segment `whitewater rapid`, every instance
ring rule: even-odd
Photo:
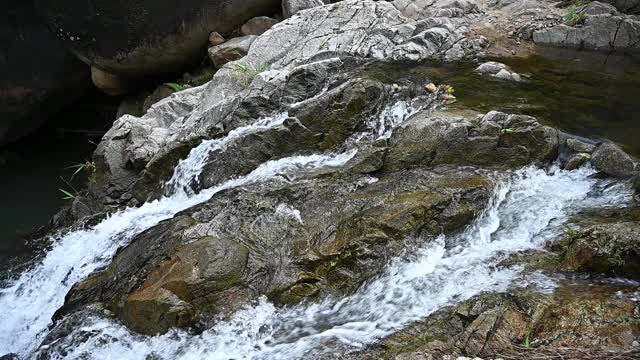
[[[91,318],[65,338],[52,345],[55,351],[48,351],[56,359],[194,359],[313,359],[329,353],[335,357],[339,352],[356,350],[433,313],[439,309],[465,300],[484,291],[503,291],[512,286],[539,286],[541,291],[550,291],[555,283],[542,275],[522,277],[520,267],[500,268],[495,265],[514,252],[541,247],[560,233],[569,216],[584,208],[621,206],[630,200],[630,192],[622,185],[592,178],[593,170],[585,169],[569,172],[556,169],[545,170],[531,167],[500,178],[487,210],[462,233],[455,236],[424,239],[424,245],[405,257],[394,260],[381,276],[365,284],[355,293],[343,299],[328,299],[320,303],[278,308],[262,298],[258,303],[235,314],[231,320],[221,323],[199,335],[193,335],[177,330],[161,336],[148,337],[132,333],[111,319]]]
[[[227,189],[267,180],[282,175],[294,175],[318,169],[340,167],[354,155],[354,151],[338,154],[327,154],[304,156],[293,156],[264,163],[248,175],[229,180],[217,186],[198,192],[194,191],[200,174],[206,164],[209,154],[223,150],[231,143],[250,134],[275,128],[282,125],[288,114],[282,113],[269,118],[261,119],[250,125],[233,130],[224,138],[205,141],[191,151],[188,157],[179,163],[167,185],[167,195],[158,200],[147,203],[138,208],[130,208],[113,214],[93,228],[72,231],[51,239],[51,248],[42,260],[0,291],[0,305],[3,315],[0,325],[0,354],[13,353],[26,357],[36,349],[46,334],[54,312],[63,305],[65,295],[74,284],[110,262],[117,249],[126,244],[136,235],[184,210],[206,201],[217,192]]]

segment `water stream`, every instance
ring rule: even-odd
[[[448,237],[424,238],[420,247],[391,262],[381,276],[368,282],[348,297],[284,308],[275,306],[264,299],[237,313],[230,319],[197,335],[178,330],[152,337],[132,333],[114,320],[99,317],[87,319],[68,336],[46,346],[55,359],[291,359],[316,358],[329,354],[334,357],[374,342],[446,306],[458,303],[484,291],[501,291],[513,286],[538,286],[542,292],[553,286],[553,280],[543,277],[523,277],[519,267],[503,268],[495,266],[504,256],[522,250],[538,248],[558,234],[569,217],[582,209],[593,207],[621,206],[630,200],[630,192],[621,184],[592,177],[592,169],[567,172],[556,169],[528,168],[511,173],[496,175],[495,192],[486,211],[462,233]],[[225,138],[204,141],[179,163],[166,186],[166,195],[158,200],[113,214],[96,226],[57,235],[52,241],[51,250],[37,263],[0,290],[0,308],[4,314],[0,327],[0,354],[17,353],[23,358],[33,358],[47,333],[54,313],[64,302],[64,297],[73,285],[110,262],[117,249],[129,242],[133,237],[184,210],[206,201],[220,191],[259,182],[273,181],[285,176],[289,182],[302,175],[339,168],[354,156],[356,149],[344,153],[292,156],[263,163],[248,175],[231,179],[211,188],[199,190],[198,179],[211,154],[248,135],[282,126],[288,114],[283,113],[231,131]],[[517,95],[504,102],[493,99],[498,95],[486,90],[487,80],[475,74],[471,82],[443,74],[442,80],[451,79],[460,98],[474,91],[486,93],[467,99],[467,106],[482,109],[485,100],[506,110],[519,101]],[[414,110],[410,103],[397,102],[383,111],[371,135],[384,138]],[[512,85],[498,84],[503,91],[533,91],[536,83],[534,78],[529,84]],[[628,149],[637,150],[624,133],[620,134]],[[523,106],[518,109],[536,115],[537,107]],[[421,73],[409,75],[422,82]],[[394,81],[402,76],[402,72],[394,73]],[[591,129],[583,123],[580,131]]]
[[[136,208],[130,208],[112,215],[93,228],[73,231],[53,239],[52,247],[43,260],[0,291],[0,306],[5,314],[0,325],[0,353],[10,352],[27,355],[37,347],[51,322],[52,315],[64,303],[64,297],[73,284],[81,280],[97,269],[108,264],[118,248],[124,245],[136,235],[181,211],[208,200],[214,194],[223,190],[266,180],[282,175],[293,175],[315,170],[340,166],[350,159],[354,153],[301,156],[294,156],[264,163],[248,175],[230,180],[195,194],[190,186],[197,178],[205,163],[206,154],[222,149],[228,144],[248,134],[279,126],[287,116],[280,114],[275,117],[258,121],[254,124],[234,130],[223,139],[206,141],[191,151],[190,155],[177,166],[174,177],[169,181],[170,195]]]
[[[514,285],[514,279],[517,286],[538,285],[543,292],[553,286],[553,282],[543,276],[520,278],[520,268],[495,268],[496,263],[509,253],[540,247],[559,231],[569,216],[584,207],[621,206],[631,197],[624,186],[590,178],[591,169],[570,172],[528,168],[501,178],[489,207],[477,221],[461,234],[450,238],[441,237],[427,241],[409,257],[392,262],[382,276],[364,285],[354,294],[343,299],[328,299],[321,303],[303,305],[287,308],[277,308],[263,299],[257,305],[238,312],[230,321],[222,323],[197,336],[180,331],[173,331],[163,336],[149,337],[133,334],[119,324],[100,318],[91,319],[60,342],[51,345],[67,359],[201,359],[292,359],[317,358],[324,354],[347,351],[368,344],[436,311],[442,307],[460,302],[484,291],[502,291]]]

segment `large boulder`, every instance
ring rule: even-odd
[[[493,167],[516,168],[534,162],[545,163],[556,158],[558,153],[558,130],[542,125],[533,117],[521,115],[513,115],[492,111],[483,116],[474,115],[461,116],[445,112],[437,112],[433,114],[426,112],[419,113],[408,120],[395,131],[389,142],[389,150],[385,159],[385,168],[403,168],[428,165],[449,164],[470,164]]]
[[[343,295],[355,290],[366,280],[378,274],[393,257],[400,254],[413,234],[422,234],[421,239],[433,239],[443,233],[451,233],[471,221],[487,204],[492,182],[474,171],[450,168],[432,170],[396,171],[377,175],[377,179],[355,173],[320,177],[294,183],[278,180],[217,194],[211,200],[153,228],[137,237],[117,255],[108,268],[76,286],[70,293],[60,315],[94,302],[103,303],[131,328],[145,334],[162,333],[175,326],[197,326],[199,320],[211,325],[218,315],[234,311],[263,294],[278,304],[293,304],[330,295]]]
[[[634,50],[640,48],[640,20],[635,16],[620,14],[613,6],[595,1],[583,7],[578,9],[576,17],[585,23],[572,26],[565,24],[561,24],[557,26],[540,30],[533,32],[533,41],[538,44],[551,46],[609,51],[616,50]]]
[[[36,10],[31,1],[7,0],[0,5],[4,20],[0,23],[0,74],[0,146],[28,134],[61,109],[77,100],[91,85],[89,68],[78,60],[60,44],[36,14]]]
[[[621,149],[613,143],[603,143],[594,151],[591,162],[596,169],[610,176],[625,178],[632,176],[636,167],[635,161]]]
[[[37,7],[59,39],[86,63],[114,75],[133,77],[180,71],[187,65],[199,62],[207,46],[209,34],[213,31],[224,33],[230,32],[255,16],[272,14],[278,11],[280,1],[272,0],[215,1],[205,0],[187,0],[169,3],[150,0],[141,0],[134,3],[119,1],[59,0],[34,0]]]

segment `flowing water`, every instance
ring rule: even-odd
[[[279,126],[286,116],[278,115],[273,118],[261,120],[252,125],[234,130],[224,139],[207,141],[192,150],[189,156],[177,166],[175,175],[169,182],[171,190],[170,195],[136,208],[131,208],[114,214],[93,228],[77,230],[60,236],[53,240],[52,248],[41,262],[0,291],[0,307],[5,312],[0,327],[0,353],[12,352],[25,355],[33,351],[51,323],[51,317],[63,303],[64,297],[72,285],[108,263],[118,248],[125,244],[134,236],[183,210],[208,200],[214,194],[223,190],[270,179],[282,175],[294,175],[319,169],[341,166],[353,156],[353,152],[331,155],[294,156],[264,163],[248,175],[228,181],[195,194],[190,187],[197,178],[205,163],[206,154],[223,149],[228,144],[247,134]]]
[[[450,238],[440,237],[427,242],[410,257],[394,261],[380,277],[364,285],[354,294],[343,299],[331,299],[315,304],[308,304],[287,308],[277,308],[263,299],[255,306],[239,312],[230,320],[198,335],[177,331],[161,336],[149,337],[132,334],[119,324],[103,319],[90,319],[61,342],[51,345],[66,359],[217,359],[290,359],[317,358],[324,354],[358,348],[393,332],[446,306],[460,302],[484,291],[501,291],[513,286],[515,279],[519,286],[538,284],[544,292],[554,283],[543,276],[520,278],[520,268],[498,268],[494,265],[511,252],[539,247],[559,231],[569,216],[584,207],[620,206],[629,200],[630,195],[624,186],[590,178],[591,169],[569,172],[528,168],[502,178],[486,212],[462,234]]]
[[[540,247],[560,232],[568,217],[584,208],[621,206],[630,199],[630,193],[623,185],[592,177],[589,169],[567,172],[556,169],[527,168],[513,173],[496,175],[496,190],[486,211],[463,232],[454,236],[422,239],[423,245],[389,264],[382,275],[365,284],[356,292],[347,297],[283,308],[276,307],[264,299],[237,313],[233,317],[198,335],[176,330],[161,336],[150,337],[134,334],[118,323],[106,318],[88,318],[69,335],[46,347],[55,358],[76,359],[290,359],[315,358],[353,350],[376,341],[446,306],[460,302],[484,291],[501,291],[513,286],[538,286],[542,292],[553,288],[553,281],[543,276],[523,276],[519,267],[502,268],[495,265],[512,252]],[[288,114],[282,113],[232,131],[224,138],[205,141],[179,163],[172,178],[166,185],[166,195],[156,201],[115,213],[94,227],[76,230],[54,237],[50,250],[43,259],[0,290],[0,308],[4,312],[0,328],[0,354],[14,352],[25,358],[33,358],[51,324],[51,316],[63,304],[65,295],[74,284],[110,262],[118,248],[128,243],[133,237],[181,211],[206,201],[220,191],[253,183],[277,180],[285,175],[288,182],[306,174],[338,168],[354,157],[356,149],[342,153],[289,157],[264,163],[246,176],[231,179],[216,186],[199,191],[199,176],[210,155],[249,134],[281,127]],[[372,127],[372,138],[384,138],[415,109],[409,102],[397,102],[385,109]],[[279,211],[290,212],[302,221],[304,215],[282,207]],[[466,82],[455,87],[464,94]]]

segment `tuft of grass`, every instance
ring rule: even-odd
[[[254,77],[259,74],[269,69],[269,64],[264,64],[257,67],[252,66],[239,63],[235,63],[232,65],[233,69],[233,73],[232,75],[238,82],[244,86],[248,86]]]
[[[171,89],[175,92],[179,92],[184,90],[186,89],[185,86],[182,85],[177,83],[164,83],[163,85]]]
[[[70,192],[63,189],[59,189],[64,195],[63,200],[72,200],[76,199],[78,195]]]
[[[530,334],[527,334],[523,341],[522,346],[523,348],[528,350],[531,349],[530,338]]]
[[[91,161],[85,161],[85,163],[79,163],[72,166],[68,167],[68,169],[75,169],[75,171],[72,175],[70,179],[71,181],[77,175],[82,172],[83,172],[89,177],[90,177],[94,174],[96,170],[96,166],[95,162]]]
[[[570,6],[567,9],[567,11],[563,19],[565,24],[569,26],[575,26],[583,24],[586,19],[586,15],[583,11],[583,7],[589,2],[581,0],[577,0],[572,2]]]

